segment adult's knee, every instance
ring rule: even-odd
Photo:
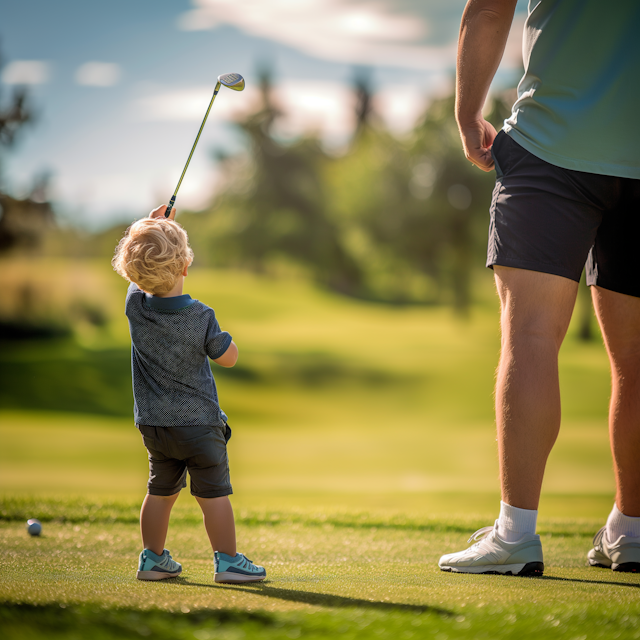
[[[568,320],[546,305],[532,306],[528,301],[524,304],[518,304],[518,300],[512,300],[502,307],[501,320],[502,341],[504,346],[536,348],[542,350],[550,349],[556,352],[560,349],[568,327]]]
[[[503,339],[516,344],[547,344],[559,349],[567,330],[575,302],[578,284],[568,279],[543,273],[502,267],[496,269],[496,283],[501,303],[501,319]]]
[[[621,348],[618,350],[610,350],[610,355],[612,374],[615,382],[624,387],[627,391],[640,395],[640,348],[636,349],[630,348]]]

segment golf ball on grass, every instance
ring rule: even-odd
[[[39,520],[35,519],[28,519],[26,526],[28,533],[32,536],[39,536],[42,530],[42,526]]]

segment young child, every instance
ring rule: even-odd
[[[183,569],[164,547],[171,510],[182,488],[186,487],[186,472],[191,476],[191,491],[203,512],[204,524],[213,549],[216,582],[243,582],[264,580],[267,571],[237,552],[233,511],[228,497],[232,492],[230,481],[226,444],[232,434],[220,405],[208,358],[224,367],[233,367],[237,361],[238,350],[229,333],[222,331],[211,308],[183,293],[183,282],[193,258],[186,231],[174,221],[175,211],[165,220],[166,205],[153,210],[148,218],[137,221],[129,228],[117,247],[112,262],[114,269],[130,283],[126,299],[125,312],[129,322],[132,345],[132,371],[135,421],[148,452],[150,470],[147,494],[141,508],[140,520],[143,549],[140,555],[137,578],[143,580],[159,580],[178,576]]]

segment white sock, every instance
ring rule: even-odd
[[[630,537],[640,537],[640,517],[632,517],[624,515],[618,508],[615,502],[607,521],[607,538],[610,543],[615,542],[622,535]]]
[[[525,534],[535,534],[538,510],[527,510],[511,506],[501,501],[500,514],[498,520],[498,534],[500,538],[507,542],[516,542],[522,538]]]

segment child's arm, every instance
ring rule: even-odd
[[[218,365],[228,368],[235,365],[238,358],[238,349],[231,336],[228,332],[222,331],[216,318],[213,310],[209,308],[210,314],[209,326],[205,343],[205,349],[209,357]]]
[[[232,340],[229,346],[222,356],[215,359],[214,360],[217,364],[226,368],[232,367],[236,364],[238,357],[238,350],[237,346],[233,340]]]

